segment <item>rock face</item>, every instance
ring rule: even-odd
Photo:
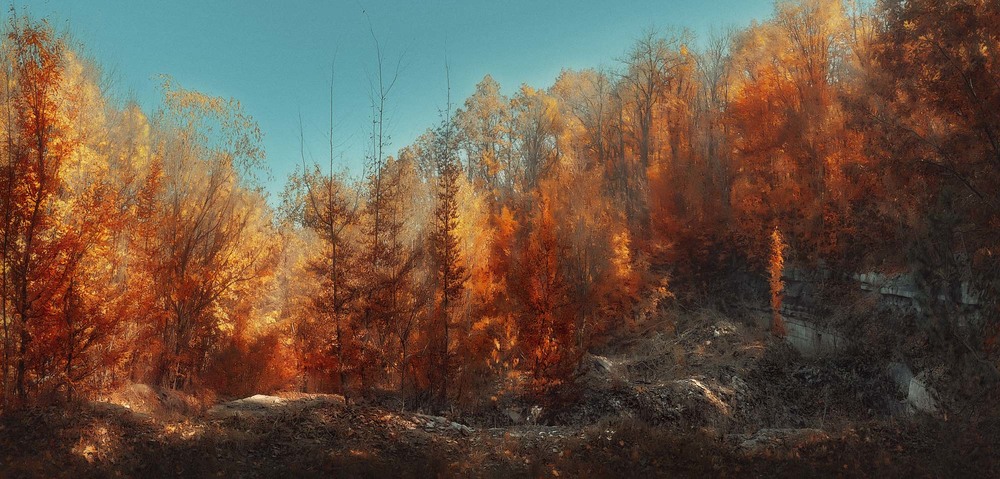
[[[913,274],[887,275],[875,272],[868,273],[858,274],[853,275],[854,279],[859,282],[862,290],[867,291],[876,291],[883,295],[890,296],[895,296],[910,299],[915,299],[919,294],[919,289]]]
[[[936,393],[927,385],[927,374],[921,374],[910,380],[907,398],[909,402],[916,410],[932,414],[938,412],[938,405],[935,397]]]
[[[932,414],[937,413],[939,409],[936,391],[929,386],[929,374],[924,372],[915,376],[905,364],[895,362],[889,364],[888,373],[904,398],[902,410],[910,413],[918,411]]]
[[[847,340],[842,336],[830,330],[818,326],[808,321],[790,318],[784,318],[787,333],[786,338],[789,343],[804,356],[819,356],[839,352],[847,346]]]

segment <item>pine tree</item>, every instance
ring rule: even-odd
[[[438,357],[441,367],[440,399],[443,401],[448,399],[448,383],[451,372],[450,355],[451,332],[453,321],[451,310],[464,289],[467,277],[466,270],[461,260],[459,239],[456,231],[458,226],[458,206],[459,178],[461,171],[457,156],[457,137],[454,124],[449,114],[438,128],[435,134],[434,154],[437,174],[436,206],[433,214],[434,227],[431,237],[433,258],[435,264],[438,294],[437,322],[439,322]]]

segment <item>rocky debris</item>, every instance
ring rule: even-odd
[[[729,321],[722,320],[716,323],[712,328],[712,333],[713,337],[718,338],[724,336],[734,335],[737,331],[736,325]]]
[[[214,406],[207,411],[208,417],[217,419],[250,415],[263,416],[281,410],[299,411],[308,408],[330,405],[344,406],[345,402],[341,395],[327,394],[299,395],[297,399],[258,394],[249,397],[224,403]]]
[[[735,421],[748,431],[766,427],[792,428],[817,427],[832,419],[875,420],[889,418],[893,413],[896,399],[895,386],[885,371],[884,364],[871,357],[859,354],[822,358],[804,358],[785,344],[780,348],[772,347],[760,361],[740,375],[748,386],[736,402]]]
[[[468,426],[455,422],[451,421],[446,418],[438,416],[433,416],[422,414],[415,414],[411,420],[412,423],[428,432],[456,431],[464,435],[469,435],[473,433],[474,429]]]
[[[228,402],[214,406],[208,410],[207,415],[212,418],[222,418],[246,415],[263,415],[267,413],[269,408],[284,404],[287,401],[278,397],[258,394],[250,397]]]
[[[728,420],[732,409],[729,403],[737,396],[735,390],[713,379],[702,377],[693,377],[650,384],[621,385],[607,389],[584,391],[583,397],[571,404],[555,407],[544,414],[542,422],[548,424],[589,424],[608,418],[637,418],[651,425],[666,426],[682,429],[721,425]]]
[[[837,382],[839,378],[836,374],[836,371],[829,368],[821,368],[815,365],[810,364],[801,366],[793,373],[793,377],[799,380],[805,385],[809,387],[816,387]]]
[[[777,429],[768,428],[762,429],[751,435],[732,435],[739,451],[748,456],[787,457],[792,457],[802,447],[828,440],[829,436],[822,430],[813,428],[791,429]]]
[[[725,415],[729,415],[730,410],[728,406],[713,389],[709,388],[702,380],[694,378],[690,378],[674,382],[676,390],[683,394],[685,398],[696,398],[697,402],[695,407],[708,405],[715,409],[718,414]]]
[[[688,378],[655,385],[636,387],[636,400],[630,415],[640,418],[652,424],[671,424],[684,428],[691,428],[720,425],[730,414],[730,407],[724,399],[731,397],[731,391],[703,378]]]
[[[300,393],[294,392],[283,392],[277,393],[277,397],[284,400],[288,403],[294,406],[311,407],[329,405],[342,406],[346,405],[346,399],[341,395],[335,394]]]
[[[581,359],[574,376],[576,384],[582,387],[596,389],[606,389],[611,387],[617,383],[624,382],[627,378],[627,373],[624,367],[620,364],[606,357],[595,355],[589,353],[584,355]]]
[[[652,425],[669,425],[673,428],[685,429],[721,426],[731,421],[734,411],[747,408],[741,404],[757,385],[748,383],[748,368],[754,368],[767,348],[767,337],[741,323],[734,322],[715,311],[698,311],[683,314],[671,325],[661,327],[653,325],[639,337],[630,337],[608,347],[607,355],[587,354],[581,359],[573,385],[580,392],[573,404],[554,406],[544,415],[544,424],[592,423],[607,417],[640,419]]]

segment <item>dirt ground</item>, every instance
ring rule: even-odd
[[[898,399],[886,374],[863,358],[804,359],[750,321],[734,321],[712,311],[695,311],[645,327],[611,343],[601,354],[585,357],[571,391],[541,404],[506,411],[509,422],[502,428],[480,417],[439,417],[345,400],[339,396],[299,394],[259,395],[206,408],[175,394],[136,384],[100,402],[22,411],[0,417],[0,477],[689,477],[1000,477],[1000,421],[985,413],[963,417],[898,414],[892,406]]]

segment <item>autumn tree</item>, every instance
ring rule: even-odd
[[[105,98],[100,87],[101,74],[94,64],[83,60],[73,51],[66,51],[62,109],[68,117],[76,119],[65,133],[73,138],[74,148],[64,165],[62,186],[55,200],[55,218],[72,240],[64,242],[65,273],[70,283],[61,298],[60,320],[46,349],[60,357],[62,387],[69,398],[101,388],[112,386],[125,377],[123,360],[128,355],[125,338],[128,317],[142,323],[151,302],[149,277],[143,270],[143,252],[137,245],[148,233],[150,209],[138,202],[147,201],[158,180],[159,172],[151,168],[143,134],[147,126],[144,115],[132,104],[120,109]]]
[[[429,299],[430,293],[427,289],[427,281],[420,282],[418,276],[418,266],[425,262],[428,255],[426,239],[429,227],[427,218],[430,214],[430,196],[420,179],[414,161],[410,158],[401,157],[387,162],[388,185],[392,201],[386,205],[388,215],[386,225],[390,240],[387,244],[387,257],[392,259],[388,264],[387,287],[390,294],[389,336],[395,339],[397,350],[388,352],[398,375],[398,390],[405,392],[407,375],[412,373],[411,363],[418,352],[414,350],[413,342],[419,331]]]
[[[542,90],[538,90],[523,84],[522,87],[512,100],[513,126],[515,137],[516,162],[512,165],[518,185],[526,191],[533,190],[558,160],[559,153],[557,140],[562,120],[555,98]]]
[[[621,125],[623,136],[627,134],[629,149],[620,148],[621,161],[626,166],[621,170],[625,176],[620,179],[629,211],[629,217],[644,236],[649,231],[647,176],[662,138],[658,138],[654,123],[661,107],[667,104],[665,94],[680,87],[678,74],[689,61],[686,51],[689,34],[682,32],[662,36],[648,29],[626,54],[622,61],[625,69],[620,78],[617,94],[621,101]]]
[[[8,29],[6,47],[8,67],[7,88],[7,150],[4,180],[4,284],[3,291],[5,334],[14,329],[16,348],[5,356],[15,358],[13,388],[18,398],[24,402],[29,391],[32,342],[51,327],[57,313],[58,299],[69,285],[59,260],[69,236],[61,234],[53,219],[55,198],[62,183],[61,172],[72,148],[71,139],[62,136],[69,120],[60,109],[59,90],[64,74],[64,44],[45,22],[38,23],[13,15]],[[7,319],[7,304],[13,313],[13,325]]]
[[[851,115],[844,103],[857,56],[851,52],[850,29],[841,2],[820,0],[778,3],[773,21],[753,27],[739,36],[734,57],[736,77],[728,118],[740,173],[734,178],[733,203],[738,212],[735,234],[756,259],[766,257],[768,232],[779,226],[788,244],[791,258],[814,263],[822,259],[836,264],[849,259],[842,235],[854,231],[853,211],[864,198],[864,192],[872,177],[864,173],[868,163],[861,146],[861,135],[850,125]]]
[[[453,321],[452,310],[462,292],[466,278],[466,270],[461,261],[459,239],[456,232],[458,225],[458,192],[461,169],[457,156],[457,133],[451,114],[450,97],[446,114],[442,122],[435,132],[434,157],[437,174],[436,179],[436,201],[433,218],[434,226],[430,237],[436,273],[438,304],[436,308],[436,323],[440,324],[437,354],[440,365],[440,385],[439,400],[443,402],[448,399],[448,385],[451,372],[450,347],[453,331]],[[485,158],[489,160],[489,152]]]
[[[312,301],[312,308],[328,327],[311,330],[310,334],[319,335],[312,338],[323,343],[321,354],[331,354],[334,361],[334,372],[341,395],[346,393],[349,369],[353,362],[348,360],[354,350],[350,321],[351,303],[356,297],[354,271],[357,251],[350,236],[358,225],[357,210],[357,193],[351,190],[344,181],[332,175],[324,175],[316,169],[301,179],[307,191],[303,200],[304,207],[301,213],[302,224],[318,236],[322,246],[320,253],[308,261],[308,271],[319,280],[320,291]]]
[[[879,5],[876,40],[871,44],[872,67],[866,79],[871,95],[859,100],[862,124],[868,132],[869,147],[885,177],[886,192],[879,201],[886,229],[899,247],[889,253],[912,268],[926,297],[924,306],[933,312],[925,318],[935,345],[949,349],[959,358],[971,358],[972,369],[998,377],[994,347],[992,365],[979,356],[1000,338],[996,302],[989,303],[982,321],[970,322],[958,319],[954,305],[959,297],[995,297],[997,272],[995,226],[1000,216],[997,167],[1000,163],[1000,90],[997,80],[1000,63],[994,40],[1000,32],[1000,8],[995,2],[981,1],[887,1]],[[933,298],[947,298],[951,301],[937,301]]]
[[[699,145],[705,162],[704,188],[702,201],[709,207],[719,206],[719,213],[723,220],[727,218],[730,206],[732,182],[732,160],[730,152],[728,124],[724,121],[726,112],[731,98],[732,70],[731,48],[733,40],[733,32],[728,30],[721,33],[713,33],[702,52],[695,57],[698,87],[695,117]]]
[[[404,313],[401,307],[414,262],[412,250],[402,241],[407,219],[403,210],[409,178],[416,175],[416,166],[411,161],[395,159],[387,154],[390,138],[387,129],[387,108],[399,74],[399,63],[390,71],[383,48],[369,22],[369,27],[375,50],[375,69],[369,80],[371,114],[370,145],[364,168],[364,191],[365,197],[363,225],[366,237],[362,255],[364,283],[361,290],[364,297],[361,333],[365,368],[360,371],[362,387],[367,387],[372,382],[385,380],[394,366],[403,369],[404,365],[394,361],[391,351],[393,338],[406,341],[412,328],[407,323],[414,318]]]
[[[141,318],[143,305],[148,305],[141,283],[127,284],[127,272],[134,271],[135,252],[129,248],[132,229],[143,217],[133,203],[155,180],[156,173],[143,169],[141,156],[125,152],[129,143],[120,136],[133,118],[134,111],[108,103],[103,94],[99,69],[66,47],[64,40],[55,37],[48,25],[13,15],[5,45],[6,98],[6,160],[3,171],[4,207],[3,285],[4,349],[3,378],[6,399],[9,392],[10,359],[16,355],[14,389],[23,401],[30,392],[62,392],[69,398],[112,383],[123,374],[123,316]],[[16,327],[17,349],[11,347]],[[11,322],[11,311],[19,321]]]
[[[608,307],[612,304],[621,305],[637,285],[632,241],[625,212],[617,207],[613,178],[605,173],[615,165],[607,161],[610,147],[606,138],[610,133],[612,103],[610,78],[601,72],[590,70],[581,72],[563,71],[552,88],[562,118],[558,138],[560,157],[558,167],[548,179],[549,191],[560,193],[553,195],[558,234],[566,240],[565,257],[561,260],[565,271],[571,316],[575,318],[575,347],[585,349],[610,326],[602,318],[609,315]]]
[[[245,294],[259,286],[272,269],[275,250],[271,238],[269,213],[259,189],[254,184],[255,176],[263,167],[263,152],[259,143],[261,134],[256,124],[233,99],[228,101],[177,87],[168,77],[164,83],[167,107],[160,118],[158,126],[161,137],[154,144],[166,178],[157,199],[161,209],[156,213],[160,224],[156,236],[158,244],[153,262],[162,316],[161,338],[164,349],[156,375],[157,382],[175,388],[190,384],[194,375],[203,369],[208,354],[226,330],[232,331],[236,311],[251,295]]]
[[[323,246],[321,254],[310,259],[308,269],[320,282],[320,293],[312,299],[312,307],[327,324],[325,328],[309,328],[305,334],[320,336],[309,338],[323,344],[319,354],[332,354],[335,363],[334,370],[340,394],[347,395],[348,370],[357,361],[349,360],[357,356],[357,343],[352,339],[351,306],[357,295],[357,278],[352,274],[358,265],[356,246],[350,236],[358,226],[358,205],[361,192],[349,186],[345,180],[334,175],[334,77],[332,71],[330,87],[330,110],[328,144],[328,175],[323,175],[317,164],[308,172],[303,141],[302,148],[303,173],[300,179],[293,177],[290,185],[302,197],[292,201],[295,207],[294,217],[319,237]]]
[[[543,385],[549,381],[563,376],[562,368],[567,367],[575,349],[573,343],[573,323],[568,315],[569,299],[562,259],[567,248],[558,234],[553,203],[549,192],[539,192],[537,208],[532,216],[532,227],[525,239],[524,248],[519,266],[521,276],[517,287],[522,291],[524,313],[519,324],[519,334],[521,347],[524,352],[528,368],[536,384]]]
[[[552,94],[557,97],[562,116],[572,120],[564,120],[570,123],[575,123],[574,128],[579,128],[575,133],[583,148],[578,152],[581,168],[589,169],[600,165],[609,178],[617,176],[614,172],[612,146],[613,133],[611,127],[613,122],[615,105],[614,100],[614,83],[609,73],[601,70],[590,69],[582,71],[563,70],[552,87]]]
[[[476,85],[474,93],[465,101],[464,107],[456,111],[454,120],[457,124],[459,140],[465,150],[467,179],[496,195],[502,192],[509,193],[512,189],[515,178],[513,164],[510,100],[500,92],[500,85],[488,74]]]

